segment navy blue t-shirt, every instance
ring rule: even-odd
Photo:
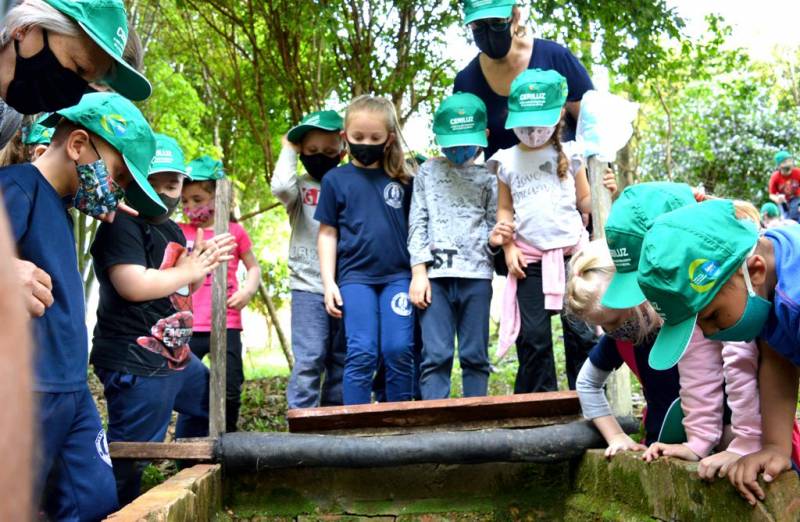
[[[466,92],[474,94],[483,100],[486,105],[488,113],[488,127],[490,132],[484,158],[489,159],[497,150],[509,148],[520,142],[511,129],[504,129],[508,111],[508,98],[498,94],[491,89],[481,69],[478,55],[461,71],[456,76],[454,84],[454,92]],[[553,41],[536,38],[534,42],[533,50],[528,69],[556,70],[566,78],[568,86],[567,101],[580,101],[587,90],[594,89],[593,84],[586,69],[581,63],[568,49]],[[568,112],[565,118],[566,124],[562,138],[565,142],[574,140],[577,121]]]
[[[410,277],[410,259],[407,247],[408,227],[408,216],[413,185],[406,185],[389,177],[382,168],[374,169],[359,168],[349,163],[328,172],[322,180],[321,192],[314,218],[321,223],[338,228],[337,266],[339,286],[349,283],[372,284],[383,284]]]
[[[640,382],[647,406],[647,412],[645,420],[646,444],[650,444],[657,441],[664,418],[670,406],[679,395],[680,386],[677,365],[665,371],[654,370],[649,365],[648,361],[650,352],[657,336],[653,334],[642,343],[634,347],[633,352],[637,367],[635,372]],[[599,369],[610,372],[619,368],[624,364],[624,360],[619,351],[615,340],[607,336],[602,336],[598,343],[589,353],[589,359]]]
[[[31,262],[49,274],[52,280],[54,302],[42,317],[33,319],[34,338],[36,345],[34,360],[35,381],[34,391],[56,393],[78,391],[86,387],[87,377],[88,347],[83,284],[78,268],[72,220],[67,211],[72,198],[62,198],[36,168],[31,163],[0,168],[0,186],[20,258]]]

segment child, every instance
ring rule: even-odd
[[[244,381],[241,336],[242,327],[241,312],[256,294],[260,284],[260,268],[252,249],[252,243],[245,229],[230,217],[228,229],[235,243],[227,269],[227,347],[226,370],[226,432],[236,432],[241,401],[241,388]],[[216,181],[225,177],[222,163],[207,156],[202,156],[189,163],[187,170],[190,180],[184,184],[181,196],[183,212],[190,222],[178,224],[186,237],[187,247],[191,249],[200,238],[199,229],[212,229],[215,221],[214,207]],[[193,296],[194,332],[191,341],[192,352],[201,360],[210,350],[211,314],[212,302],[211,290],[213,274],[209,271],[203,285]],[[240,260],[248,272],[240,289],[237,275]],[[227,215],[219,219],[228,219]]]
[[[25,154],[30,161],[34,161],[47,149],[52,139],[54,129],[45,127],[38,121],[47,117],[46,116],[34,122],[23,129],[22,143],[25,147]]]
[[[386,371],[386,399],[391,402],[411,400],[413,392],[413,344],[414,324],[413,309],[408,296],[410,277],[409,253],[407,247],[411,176],[400,143],[400,131],[394,107],[387,99],[365,95],[353,100],[347,108],[343,137],[347,142],[352,162],[332,170],[323,178],[320,199],[314,218],[320,222],[318,247],[326,310],[334,317],[343,317],[347,344],[343,388],[343,397],[345,405],[369,403],[378,356],[382,356]]]
[[[760,210],[761,224],[763,228],[773,228],[778,226],[797,225],[797,221],[789,219],[783,218],[779,208],[774,202],[768,202],[763,204]]]
[[[500,350],[501,356],[516,341],[519,366],[514,389],[515,394],[557,390],[550,321],[551,314],[562,310],[565,282],[565,262],[577,249],[585,234],[581,213],[591,212],[591,197],[585,169],[581,157],[559,142],[568,87],[565,78],[555,71],[533,69],[524,71],[512,82],[506,128],[513,128],[521,143],[509,149],[499,151],[486,164],[498,177],[497,234],[503,234],[505,258],[509,271],[501,319]],[[562,315],[570,387],[574,387],[574,379],[590,346],[578,346],[574,325]],[[612,194],[617,188],[611,173],[603,179]],[[500,231],[503,226],[512,228],[517,235],[513,241],[508,231]]]
[[[800,168],[795,167],[793,155],[786,151],[779,151],[775,156],[775,162],[777,169],[770,177],[769,186],[770,199],[777,204],[782,206],[785,211],[785,217],[797,221],[800,219],[800,213],[797,208],[800,204]]]
[[[101,223],[91,249],[100,292],[91,359],[95,372],[102,383],[107,404],[109,439],[115,441],[163,442],[174,409],[179,415],[175,436],[179,438],[207,436],[209,371],[190,351],[188,344],[191,337],[192,317],[189,286],[199,284],[224,258],[226,236],[216,237],[186,256],[184,238],[179,228],[170,218],[179,201],[183,180],[186,174],[182,151],[174,140],[166,136],[156,134],[156,154],[149,168],[149,180],[168,212],[156,217],[144,218],[120,215],[111,223]],[[127,504],[139,495],[142,470],[146,462],[123,459],[113,461],[120,503]]]
[[[287,389],[288,409],[342,404],[342,378],[345,350],[340,321],[328,315],[325,308],[317,244],[319,224],[313,219],[320,193],[320,182],[327,173],[338,165],[344,154],[343,144],[340,132],[343,128],[341,116],[334,111],[321,111],[307,114],[298,125],[291,129],[285,138],[271,183],[272,194],[283,203],[289,216],[292,230],[288,264],[291,272],[292,346],[295,362]],[[306,171],[304,175],[297,176],[298,155]]]
[[[726,200],[711,200],[692,207],[679,209],[658,219],[645,237],[639,268],[638,282],[645,296],[663,315],[665,323],[653,349],[667,353],[685,344],[696,323],[712,340],[748,341],[757,337],[761,358],[758,378],[761,403],[762,427],[762,449],[735,462],[727,472],[731,481],[751,504],[764,497],[763,491],[756,481],[757,474],[763,472],[765,481],[769,482],[781,472],[791,467],[793,423],[797,397],[798,361],[797,312],[793,303],[799,301],[792,276],[797,272],[795,259],[800,243],[800,228],[788,227],[769,230],[760,239],[757,227],[751,220],[737,218],[733,202]]]
[[[408,246],[413,276],[409,293],[412,302],[419,310],[423,341],[420,383],[422,399],[441,399],[450,397],[450,377],[455,349],[454,342],[457,333],[464,397],[486,396],[490,368],[488,355],[489,317],[492,288],[493,265],[487,242],[494,225],[496,208],[496,180],[484,166],[474,164],[475,159],[487,145],[486,110],[484,103],[472,94],[458,93],[445,99],[434,116],[434,133],[445,157],[428,159],[415,177],[411,208]]]
[[[37,265],[52,277],[54,302],[41,317],[31,319],[37,348],[34,354],[35,390],[38,412],[37,430],[40,456],[35,491],[39,497],[48,485],[42,507],[50,518],[59,520],[67,518],[100,519],[117,509],[118,502],[105,434],[87,382],[87,337],[82,279],[77,266],[72,221],[66,209],[72,206],[93,217],[108,219],[116,210],[123,196],[143,215],[163,212],[163,205],[147,182],[146,172],[154,150],[152,131],[142,115],[130,102],[115,94],[86,94],[78,105],[53,114],[44,124],[56,128],[51,146],[34,164],[16,165],[0,170],[0,186],[20,257]]]

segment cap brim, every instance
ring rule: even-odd
[[[555,126],[561,117],[562,108],[556,108],[541,111],[509,112],[505,125],[505,129],[511,129],[517,127],[529,127],[533,126],[542,127],[548,127]]]
[[[178,170],[180,169],[165,167],[167,168],[160,168],[148,171],[148,177],[159,173],[175,173],[180,174],[191,180],[191,176],[184,171]]]
[[[337,132],[342,129],[326,127],[319,125],[307,125],[298,125],[292,128],[287,134],[287,139],[294,144],[299,144],[307,133],[313,130],[320,130],[328,132]]]
[[[80,26],[88,36],[116,62],[116,65],[113,76],[105,79],[104,80],[114,91],[128,99],[134,101],[142,101],[148,98],[152,92],[152,87],[149,81],[120,57],[117,56],[115,51],[111,49],[99,38],[94,35],[84,23],[78,22]]]
[[[134,178],[134,182],[129,185],[125,192],[125,198],[133,209],[138,211],[142,217],[156,217],[166,213],[167,209],[163,204],[155,191],[148,181],[148,176],[142,172],[126,159],[124,159],[126,165]]]
[[[685,429],[682,423],[684,416],[680,398],[676,398],[672,403],[666,413],[658,436],[658,442],[669,444],[680,444],[687,441]]]
[[[679,323],[672,325],[664,324],[661,328],[659,333],[649,355],[649,364],[652,369],[661,371],[669,369],[676,365],[685,352],[692,336],[696,322],[697,314],[694,314],[689,318]]]
[[[486,147],[488,146],[488,142],[485,131],[478,132],[453,135],[436,135],[436,141],[439,145],[441,147],[445,148],[459,146],[475,146]]]
[[[513,5],[503,5],[505,6],[500,6],[479,10],[465,17],[464,22],[465,25],[477,20],[496,18],[507,18],[512,17]]]
[[[635,307],[643,303],[646,299],[639,286],[637,279],[638,273],[635,271],[625,273],[617,272],[614,274],[610,283],[606,291],[601,300],[601,305],[607,308],[616,309],[625,309]]]

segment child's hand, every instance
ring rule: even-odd
[[[413,275],[409,290],[409,296],[412,303],[418,308],[424,310],[431,304],[431,286],[427,274],[420,274]]]
[[[341,318],[342,314],[341,307],[343,306],[343,302],[339,288],[334,282],[325,286],[324,295],[324,302],[327,313],[334,318]]]
[[[254,296],[254,295],[242,288],[240,288],[229,297],[227,303],[227,307],[231,309],[239,310],[239,311],[243,309],[247,306]]]
[[[620,433],[612,438],[608,443],[609,444],[605,451],[605,457],[610,459],[621,451],[643,451],[647,450],[647,446],[637,443],[626,434],[624,433]]]
[[[618,188],[616,176],[611,168],[607,167],[604,173],[603,178],[603,184],[606,189],[613,195],[617,192]]]
[[[669,457],[674,457],[689,461],[698,461],[699,457],[687,446],[684,444],[668,444],[656,442],[649,447],[641,458],[647,462],[651,462],[657,460],[660,456]]]
[[[499,221],[495,226],[489,236],[489,244],[493,247],[498,247],[511,242],[515,231],[515,224],[503,221]]]
[[[701,479],[707,480],[711,481],[717,477],[717,474],[720,478],[725,477],[731,465],[740,459],[741,455],[728,451],[723,451],[707,457],[701,460],[698,467],[698,473]]]
[[[282,143],[281,143],[283,148],[288,148],[294,150],[298,155],[301,151],[300,146],[288,140],[288,134],[284,134],[282,138]]]
[[[755,505],[757,500],[763,500],[765,495],[757,480],[758,474],[761,473],[765,482],[770,483],[782,472],[791,469],[791,462],[788,455],[773,447],[765,446],[762,450],[744,457],[731,465],[728,470],[728,477],[731,483],[751,505]]]
[[[512,243],[509,243],[503,246],[504,249],[505,259],[510,275],[513,275],[519,279],[524,279],[526,276],[524,270],[527,266],[527,262],[526,262],[523,254],[517,246]]]
[[[195,282],[202,281],[207,275],[218,267],[220,263],[230,261],[233,257],[229,254],[235,247],[235,239],[231,234],[227,233],[221,234],[207,241],[204,238],[204,231],[200,227],[197,232],[195,243],[191,253],[182,255],[178,260],[175,266],[189,271],[191,278]]]

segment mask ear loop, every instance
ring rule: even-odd
[[[748,259],[754,255],[756,250],[757,242],[744,261],[742,266],[743,274],[745,282],[748,295],[752,297],[757,296],[753,288],[749,275],[749,271],[747,265]]]

